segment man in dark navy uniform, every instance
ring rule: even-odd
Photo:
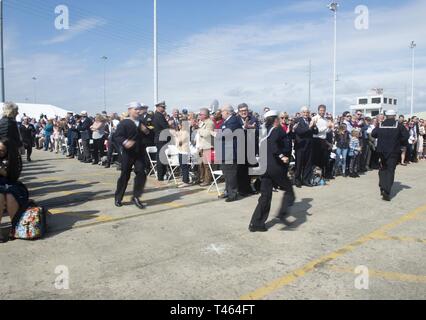
[[[396,120],[397,112],[390,110],[385,113],[386,119],[375,128],[372,133],[372,137],[377,139],[377,151],[381,163],[379,172],[380,186],[380,190],[384,201],[392,201],[390,196],[395,176],[395,170],[400,158],[401,150],[402,145],[407,143],[409,136],[409,134],[405,127]]]
[[[137,102],[132,102],[129,106],[129,118],[122,121],[117,128],[114,137],[115,142],[120,146],[122,146],[122,154],[121,175],[117,183],[117,189],[115,195],[115,204],[118,208],[122,206],[122,201],[126,191],[133,167],[136,175],[134,183],[134,188],[132,201],[140,210],[145,208],[140,199],[143,193],[146,181],[145,164],[145,154],[142,141],[144,136],[150,133],[140,119],[140,111],[142,108],[141,104]]]
[[[166,174],[167,168],[167,164],[163,163],[161,160],[166,158],[164,147],[170,140],[170,134],[168,133],[169,125],[165,116],[166,104],[164,101],[156,104],[156,111],[152,120],[154,128],[155,135],[154,142],[157,148],[157,153],[156,160],[158,181],[163,181]],[[168,137],[166,141],[162,141],[162,138],[167,136]]]
[[[265,126],[267,130],[267,134],[266,138],[262,139],[261,144],[267,143],[266,154],[261,154],[260,166],[266,166],[266,172],[261,178],[261,195],[251,221],[249,228],[250,232],[266,232],[267,229],[265,224],[268,218],[270,212],[271,206],[273,187],[278,186],[285,191],[278,218],[284,219],[287,214],[288,209],[295,203],[295,194],[290,180],[287,175],[290,158],[287,156],[291,151],[291,143],[290,138],[282,129],[278,118],[279,114],[277,111],[270,111],[265,114]]]

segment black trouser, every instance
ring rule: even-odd
[[[394,183],[396,167],[399,161],[399,154],[384,154],[380,153],[379,156],[381,162],[380,164],[379,177],[380,181],[379,185],[381,190],[385,192],[388,196],[391,194],[392,187]]]
[[[90,149],[90,140],[86,139],[84,140],[82,140],[83,152],[83,154],[82,161],[87,162],[89,162],[91,160]]]
[[[99,163],[100,159],[104,156],[105,152],[104,151],[104,138],[100,138],[102,139],[94,139],[93,142],[93,148],[94,146],[93,155],[93,159],[95,163]]]
[[[312,174],[312,154],[311,145],[309,145],[305,147],[306,148],[296,150],[296,165],[295,180],[304,183],[310,183],[310,179]]]
[[[167,164],[163,164],[161,161],[162,157],[164,159],[166,159],[165,148],[162,151],[163,147],[168,143],[163,143],[158,143],[156,144],[157,150],[156,158],[157,164],[157,169],[158,181],[164,181],[164,177],[167,171]]]
[[[69,129],[67,137],[67,141],[69,152],[69,156],[74,156],[76,155],[76,151],[78,140],[78,133],[74,131],[70,130]]]
[[[134,184],[133,197],[138,198],[142,196],[144,189],[146,181],[145,164],[145,160],[143,155],[128,154],[125,150],[122,155],[121,174],[119,179],[117,183],[117,190],[115,194],[115,199],[118,201],[122,201],[124,197],[131,175],[133,167],[136,175],[135,177]]]
[[[182,181],[185,183],[189,184],[190,182],[189,176],[190,170],[189,159],[189,155],[187,154],[179,154],[179,161],[182,173]]]
[[[282,199],[279,216],[282,219],[288,212],[289,207],[293,206],[295,199],[295,195],[290,181],[287,176],[282,174],[284,172],[280,172],[273,175],[267,173],[261,177],[261,186],[260,190],[261,194],[258,203],[251,220],[251,227],[264,227],[266,222],[268,219],[271,207],[273,187],[277,186],[284,190],[285,193]]]
[[[241,194],[246,195],[252,193],[252,192],[249,174],[249,166],[246,164],[238,164],[237,172],[238,188],[238,192]]]
[[[33,146],[33,143],[30,141],[26,141],[24,142],[23,142],[25,150],[26,150],[27,160],[31,158]]]
[[[326,176],[327,166],[329,158],[329,155],[327,142],[325,139],[315,138],[313,139],[312,150],[312,163],[322,169],[322,176],[324,177]]]
[[[223,164],[222,166],[222,170],[224,174],[226,187],[227,194],[229,199],[236,199],[238,196],[238,165],[236,164]]]

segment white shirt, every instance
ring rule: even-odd
[[[318,134],[312,136],[315,138],[323,139],[324,141],[327,137],[328,127],[328,122],[325,118],[318,116],[313,119],[316,120],[316,125],[318,129]]]

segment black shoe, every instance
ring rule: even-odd
[[[238,201],[238,197],[233,198],[229,198],[229,196],[225,201],[225,202],[230,203]]]
[[[297,188],[302,188],[302,183],[300,181],[296,181],[296,183],[295,183]]]
[[[28,163],[29,162],[32,162],[31,158],[27,158]]]
[[[382,199],[385,201],[390,202],[391,200],[390,195],[389,195],[384,192],[383,191]]]
[[[111,166],[110,164],[107,164],[106,163],[105,168],[109,169]]]
[[[136,206],[137,207],[142,210],[146,208],[145,205],[143,205],[139,198],[134,197],[132,201]]]
[[[249,231],[254,233],[255,232],[266,232],[269,230],[265,227],[267,226],[260,227],[256,226],[250,226],[249,229]]]
[[[313,187],[314,186],[310,183],[303,183],[303,186],[309,187]]]
[[[94,162],[92,162],[92,165],[98,165],[98,163]]]
[[[115,206],[118,207],[122,207],[123,206],[121,201],[117,200],[115,200]]]

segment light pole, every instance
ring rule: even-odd
[[[312,63],[310,59],[309,64],[309,81],[308,98],[308,106],[311,110],[311,92],[312,76]]]
[[[336,116],[336,90],[337,70],[337,12],[339,5],[337,2],[334,2],[328,5],[329,9],[334,13],[334,39],[333,70],[333,118],[337,117]]]
[[[157,0],[154,0],[154,41],[153,45],[154,53],[154,82],[154,106],[159,102],[158,91],[158,55],[157,34]]]
[[[3,104],[5,101],[5,86],[4,65],[4,35],[3,14],[3,0],[0,0],[0,29],[1,27],[0,34],[0,38],[1,54],[0,63],[1,83],[2,81],[1,88],[1,97]]]
[[[412,52],[412,79],[411,98],[411,114],[410,112],[411,117],[413,117],[414,111],[414,84],[415,66],[415,49],[417,45],[416,44],[413,40],[410,45],[410,48]]]
[[[36,85],[37,77],[33,76],[35,77],[32,77],[32,79],[34,82],[34,104],[38,103],[37,102],[37,89]]]
[[[103,56],[100,58],[104,60],[104,109],[105,113],[107,111],[106,94],[106,63],[108,59],[108,57],[107,56]]]

